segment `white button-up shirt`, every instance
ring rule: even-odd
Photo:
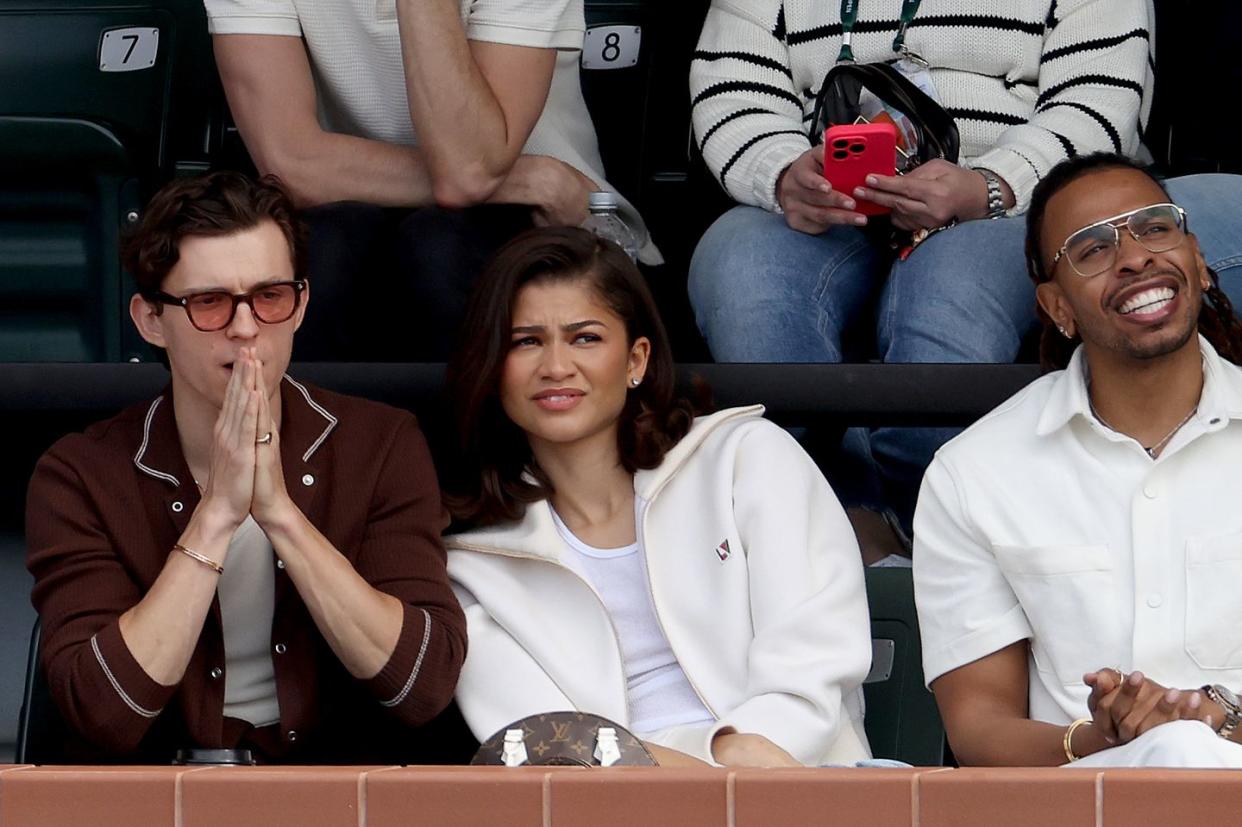
[[[1080,347],[1066,370],[1040,378],[939,450],[924,479],[914,523],[914,576],[927,682],[1025,638],[1031,642],[1029,717],[1061,725],[1088,714],[1083,673],[1102,668],[1139,669],[1163,685],[1185,689],[1213,683],[1242,687],[1242,401],[1242,369],[1224,360],[1200,337],[1205,382],[1197,411],[1153,461],[1136,441],[1102,425],[1089,408],[1083,351]]]

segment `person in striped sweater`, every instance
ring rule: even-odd
[[[869,337],[855,354],[856,338],[842,334],[856,325],[873,326],[878,357],[887,362],[1006,362],[1015,360],[1024,337],[1036,327],[1035,302],[1023,259],[1024,213],[1035,185],[1058,161],[1103,150],[1143,159],[1142,129],[1150,109],[1152,22],[1151,6],[1139,0],[1018,0],[1003,4],[978,0],[712,0],[690,73],[695,140],[710,170],[737,204],[706,232],[692,259],[689,289],[698,322],[716,360],[747,362],[835,362],[872,352]],[[940,103],[956,119],[961,139],[960,163],[932,160],[902,177],[881,177],[856,192],[834,192],[822,175],[822,150],[807,135],[818,90],[842,50],[842,10],[856,13],[849,44],[859,63],[895,60],[894,38],[903,29],[905,45],[925,60]],[[1210,174],[1167,181],[1172,197],[1193,211],[1204,254],[1228,286],[1230,271],[1242,266],[1233,216],[1242,215],[1242,177]],[[865,435],[900,514],[908,518],[923,470],[951,430],[886,428]],[[932,236],[899,261],[854,208],[862,197],[891,207],[893,224],[908,231],[953,226]],[[989,209],[989,181],[1002,200]]]

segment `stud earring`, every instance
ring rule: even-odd
[[[631,378],[631,387],[638,387],[641,382],[641,378]]]
[[[1061,325],[1057,325],[1057,328],[1062,335],[1066,338],[1072,338],[1071,334],[1065,327]]]

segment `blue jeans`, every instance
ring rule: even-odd
[[[790,230],[783,217],[753,207],[737,206],[718,219],[700,241],[690,265],[689,289],[698,324],[717,362],[843,362],[843,333],[862,322],[874,333],[876,352],[884,363],[1014,362],[1024,338],[1036,328],[1035,299],[1024,256],[1025,217],[967,222],[931,236],[904,261],[895,261],[856,228],[834,227],[817,237]],[[1182,177],[1165,182],[1174,200],[1186,209],[1208,264],[1220,273],[1222,287],[1232,301],[1242,302],[1242,176],[1212,174]],[[867,445],[899,515],[908,526],[921,476],[936,449],[958,431],[953,428],[890,428],[852,432],[850,442]]]

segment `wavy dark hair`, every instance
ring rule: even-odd
[[[628,344],[646,336],[652,347],[642,384],[629,390],[618,424],[618,452],[622,466],[629,472],[657,467],[668,451],[688,432],[695,414],[694,406],[676,393],[675,365],[665,329],[643,276],[620,247],[580,228],[562,227],[526,231],[499,249],[472,291],[462,329],[463,335],[448,368],[447,386],[457,419],[459,457],[446,468],[446,503],[457,520],[477,526],[521,519],[528,504],[547,498],[553,490],[550,482],[534,460],[526,435],[503,413],[498,388],[511,343],[512,314],[519,291],[527,284],[580,281],[590,287],[606,307],[625,323]]]
[[[187,237],[224,236],[251,229],[264,220],[272,220],[286,237],[296,278],[305,278],[305,229],[290,198],[279,179],[269,175],[256,180],[236,171],[217,171],[199,176],[176,179],[159,190],[148,203],[141,222],[124,240],[121,253],[124,265],[134,278],[140,294],[150,300],[160,291],[163,281],[179,261],[181,241]],[[162,312],[163,305],[156,303],[156,313]]]
[[[1025,249],[1029,275],[1036,285],[1052,280],[1051,271],[1044,260],[1040,243],[1047,207],[1051,198],[1071,183],[1087,174],[1108,169],[1129,169],[1143,174],[1159,187],[1169,202],[1173,200],[1160,180],[1146,167],[1124,156],[1110,153],[1093,153],[1072,158],[1057,165],[1035,188],[1028,212]],[[1221,356],[1236,364],[1242,364],[1242,327],[1229,299],[1220,288],[1218,274],[1209,267],[1210,287],[1206,290],[1198,318],[1198,330]],[[1078,335],[1066,337],[1059,333],[1054,322],[1037,302],[1037,312],[1043,325],[1040,336],[1040,361],[1043,372],[1065,368],[1081,339]],[[1190,220],[1188,216],[1186,230],[1190,231]]]

